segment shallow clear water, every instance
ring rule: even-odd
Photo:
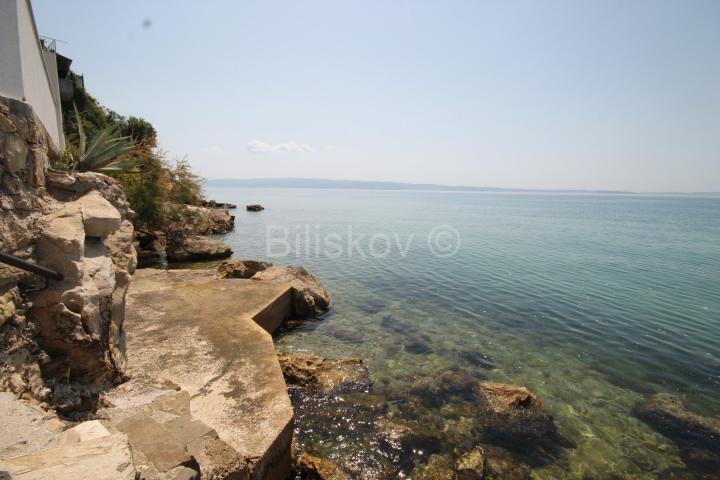
[[[652,392],[669,392],[680,396],[690,408],[707,415],[720,415],[720,199],[676,196],[532,194],[284,189],[208,189],[208,197],[241,205],[261,202],[267,209],[260,214],[236,210],[236,231],[224,236],[239,258],[265,258],[280,264],[300,264],[321,277],[334,299],[334,310],[326,319],[300,327],[277,339],[279,349],[304,351],[327,356],[359,356],[366,360],[374,385],[388,387],[397,377],[422,375],[454,366],[494,380],[526,386],[539,394],[555,417],[561,434],[575,444],[552,462],[534,469],[535,478],[654,478],[666,468],[682,465],[675,446],[629,414],[634,404]],[[383,478],[371,442],[359,424],[318,418],[297,435],[321,453],[367,472],[366,478]],[[407,325],[430,338],[431,350],[416,352],[396,347],[380,323],[385,319]],[[460,236],[459,250],[453,256],[441,258],[431,252],[426,237],[438,225],[451,225]],[[469,360],[468,352],[481,352],[494,365],[479,365]],[[443,235],[435,246],[451,248],[452,237]],[[349,226],[356,245],[348,248]],[[285,232],[289,255],[275,258],[285,250]]]

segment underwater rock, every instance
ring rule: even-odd
[[[332,461],[303,453],[297,460],[296,467],[296,471],[302,479],[313,480],[350,480],[351,477],[339,466]]]
[[[554,420],[551,414],[544,410],[542,401],[527,388],[504,384],[485,382],[480,384],[480,389],[476,392],[481,412],[479,420],[485,438],[493,443],[499,443],[512,448],[526,448],[534,446],[542,439],[555,435],[556,431]]]
[[[378,313],[383,310],[385,306],[384,303],[373,297],[357,302],[357,306],[360,311],[368,315],[374,315]]]
[[[345,343],[352,344],[360,344],[364,343],[364,339],[360,333],[358,332],[341,326],[324,324],[322,330],[322,334],[331,336]]]
[[[430,337],[422,333],[410,324],[397,319],[392,316],[384,316],[380,324],[381,329],[386,330],[397,336],[407,352],[415,354],[423,354],[428,353],[432,350],[432,346]]]
[[[431,454],[425,466],[415,468],[410,476],[414,480],[455,480],[456,478],[452,465],[445,457],[437,454]]]
[[[334,360],[303,353],[278,353],[278,358],[287,383],[327,391],[349,391],[366,390],[369,386],[369,374],[361,358],[343,358]]]
[[[442,445],[442,440],[435,431],[428,428],[420,423],[396,420],[381,419],[376,424],[378,441],[383,448],[391,452],[399,454],[404,458],[414,452],[435,453],[441,449]]]
[[[248,279],[258,272],[266,269],[272,265],[272,263],[252,260],[229,260],[224,262],[217,268],[217,275],[222,278],[237,278]]]
[[[286,283],[293,287],[292,302],[293,300],[293,313],[296,317],[305,318],[310,318],[318,316],[328,311],[331,303],[330,296],[320,281],[317,277],[307,272],[304,268],[295,266],[271,266],[259,272],[252,276],[252,280],[273,282],[278,283]]]
[[[459,352],[458,356],[463,360],[472,365],[485,369],[491,370],[497,368],[496,365],[491,357],[481,352],[473,350],[466,350]]]
[[[661,433],[680,443],[689,443],[699,447],[716,449],[720,451],[720,419],[701,416],[687,409],[681,400],[667,394],[656,394],[636,406],[633,413]]]
[[[636,406],[633,410],[633,414],[676,443],[680,451],[680,455],[689,470],[704,480],[708,479],[720,479],[720,423],[720,419],[702,416],[691,411],[678,399],[668,394],[656,394]],[[683,478],[676,475],[668,478]]]
[[[421,377],[415,380],[410,387],[410,391],[415,394],[430,399],[445,395],[456,395],[463,398],[474,399],[474,389],[479,383],[478,379],[468,372],[462,370],[448,369],[434,373],[434,375]]]
[[[458,458],[456,465],[456,480],[480,480],[483,478],[485,466],[485,453],[482,447],[477,447]]]
[[[530,478],[530,469],[525,465],[516,461],[508,451],[502,448],[495,446],[484,446],[485,462],[485,480],[526,480]]]

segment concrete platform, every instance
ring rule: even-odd
[[[289,471],[293,420],[293,411],[270,333],[291,314],[291,286],[239,279],[218,279],[212,270],[163,270],[144,269],[135,274],[127,296],[127,314],[124,325],[128,354],[128,371],[134,379],[110,392],[107,399],[115,406],[103,412],[103,416],[117,420],[142,408],[170,389],[178,387],[190,393],[190,414],[211,428],[249,464],[249,477],[259,479],[284,479]]]

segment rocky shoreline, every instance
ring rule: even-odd
[[[38,119],[26,103],[0,98],[0,244],[3,251],[63,274],[61,280],[43,279],[11,266],[0,265],[0,478],[113,479],[327,479],[362,478],[364,465],[341,458],[324,459],[313,441],[292,443],[315,422],[333,426],[352,419],[385,460],[378,468],[384,478],[443,479],[530,479],[533,468],[560,461],[573,444],[559,433],[553,416],[536,394],[524,387],[492,382],[478,370],[444,369],[427,376],[409,375],[376,384],[362,358],[320,358],[309,352],[276,352],[272,335],[288,323],[320,317],[331,308],[331,297],[318,279],[303,269],[249,260],[230,260],[215,269],[179,270],[137,269],[136,245],[143,265],[164,257],[176,262],[230,257],[231,249],[206,236],[226,232],[235,227],[230,205],[209,202],[203,206],[167,205],[178,216],[166,231],[134,232],[132,212],[118,183],[103,174],[58,172],[48,168],[53,149]],[[686,466],[662,472],[661,479],[720,479],[720,420],[691,413],[679,399],[659,393],[638,404],[632,414],[675,443]],[[411,324],[387,315],[378,326],[387,338],[386,346],[421,355],[432,350],[430,338]],[[494,360],[477,351],[444,351],[484,370],[494,369]],[[352,331],[336,329],[335,334],[351,343],[356,341]]]

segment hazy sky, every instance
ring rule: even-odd
[[[34,8],[40,34],[65,40],[58,49],[73,60],[74,70],[85,75],[86,86],[102,103],[122,114],[145,117],[157,128],[161,145],[174,159],[186,155],[201,174],[210,178],[294,177],[381,180],[506,187],[614,189],[641,191],[720,191],[720,0],[421,1],[314,1],[160,1],[34,0]]]

